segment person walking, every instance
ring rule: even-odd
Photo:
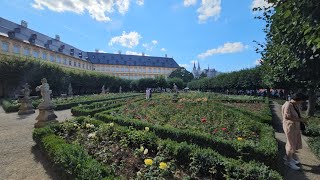
[[[297,93],[292,96],[291,100],[285,102],[283,106],[282,107],[283,129],[287,139],[285,147],[286,152],[286,156],[284,157],[285,163],[285,165],[289,166],[292,169],[296,170],[300,170],[300,167],[297,165],[301,163],[296,159],[295,160],[296,156],[295,154],[298,149],[302,149],[302,143],[301,136],[300,123],[306,121],[301,117],[301,113],[299,107],[299,105],[307,98],[301,93]]]

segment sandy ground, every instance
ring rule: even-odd
[[[58,173],[52,166],[48,161],[44,155],[39,149],[36,145],[32,138],[32,132],[34,128],[34,124],[36,123],[35,117],[40,113],[36,109],[36,113],[29,115],[24,115],[20,116],[16,113],[12,113],[6,114],[0,105],[0,180],[29,180],[64,179],[64,176]],[[69,108],[69,110],[57,111],[54,112],[58,116],[57,120],[62,121],[71,118],[72,115]]]

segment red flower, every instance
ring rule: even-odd
[[[223,128],[220,130],[224,131],[227,131],[227,128]]]
[[[214,129],[213,134],[214,132],[214,134],[218,132],[218,129]]]
[[[202,124],[203,123],[206,122],[206,118],[204,117],[202,118],[201,119]]]

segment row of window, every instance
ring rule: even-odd
[[[59,56],[55,56],[54,54],[45,52],[40,53],[40,51],[32,49],[28,47],[23,47],[23,51],[21,52],[21,46],[17,44],[13,44],[13,53],[16,54],[20,55],[22,53],[25,56],[31,56],[35,58],[40,58],[44,60],[49,60],[52,62],[54,62],[68,66],[78,67],[79,68],[91,70],[92,68],[90,64],[85,63],[81,63],[78,61],[73,61],[67,58],[66,58]],[[96,67],[92,69],[97,71],[112,72],[125,72],[146,73],[162,73],[160,72],[167,74],[171,72],[171,70],[165,69],[166,70],[161,70],[161,68],[136,67],[123,67],[101,66],[96,66]],[[1,51],[9,53],[10,51],[10,44],[6,41],[0,41],[1,45]],[[142,76],[137,76],[131,77],[127,76],[123,76],[123,78],[132,79],[138,79],[146,77],[155,77],[151,75],[148,76],[146,75]],[[41,53],[41,58],[40,56]]]
[[[119,77],[127,79],[134,79],[149,78],[154,78],[157,76],[153,75],[135,75],[137,76],[131,75],[124,75],[120,76],[117,77]]]
[[[130,67],[132,68],[125,67],[121,67],[103,66],[98,66],[94,68],[96,69],[94,70],[98,71],[113,72],[130,72],[149,73],[170,73],[171,71],[172,70],[157,68],[139,67]]]
[[[35,58],[42,58],[40,59],[46,60],[50,60],[51,62],[55,62],[59,64],[63,64],[67,66],[71,66],[80,68],[85,69],[91,69],[92,67],[86,63],[81,63],[78,61],[73,61],[69,59],[65,58],[61,58],[60,56],[55,56],[55,55],[50,53],[42,52],[42,56],[40,57],[40,51],[36,50],[31,50],[31,48],[25,47],[23,47],[23,49],[22,54],[25,56],[31,56]],[[9,53],[10,49],[9,48],[9,43],[5,41],[1,41],[2,46],[1,47],[2,51],[5,52]],[[13,53],[19,55],[21,54],[21,46],[17,44],[13,44]],[[31,53],[32,51],[32,55]]]

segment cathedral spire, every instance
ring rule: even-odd
[[[198,71],[200,71],[200,65],[198,60]]]

